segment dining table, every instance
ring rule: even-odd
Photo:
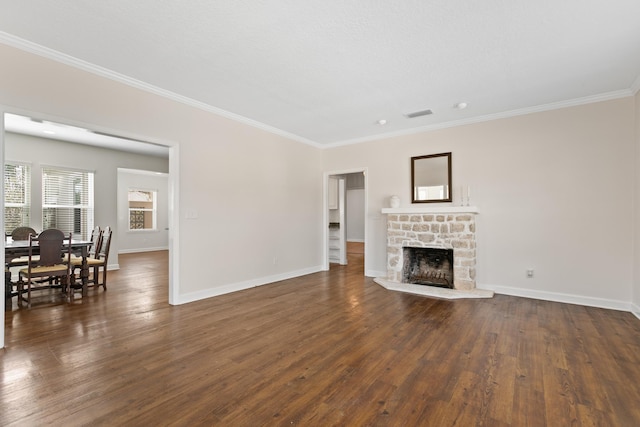
[[[71,253],[82,258],[82,264],[80,278],[82,285],[82,296],[86,295],[89,275],[89,269],[87,264],[88,248],[91,246],[92,242],[88,240],[70,239],[65,239],[62,247],[66,250],[71,244]],[[10,266],[12,260],[20,257],[29,255],[30,244],[29,240],[14,240],[7,238],[4,245],[5,253],[5,266]],[[5,304],[10,303],[11,299],[17,292],[11,290],[11,284],[5,284]],[[73,291],[69,290],[69,299],[73,301]],[[37,242],[34,242],[34,254],[37,254]]]

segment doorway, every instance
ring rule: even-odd
[[[89,137],[102,135],[110,136],[133,145],[147,144],[149,148],[162,150],[168,158],[168,185],[169,201],[168,212],[170,228],[169,233],[169,304],[178,304],[178,274],[176,266],[177,253],[178,237],[177,233],[178,213],[175,208],[178,198],[178,146],[161,141],[155,142],[152,137],[145,141],[116,136],[124,133],[107,129],[93,130],[99,127],[80,123],[75,123],[71,120],[50,117],[45,114],[21,111],[15,112],[9,108],[0,106],[0,162],[4,165],[7,160],[16,160],[7,157],[7,134],[16,135],[23,135],[7,125],[7,118],[13,119],[9,116],[20,116],[26,121],[38,124],[46,123],[56,125],[58,131],[84,131]],[[16,156],[11,152],[11,157],[22,157],[17,159],[29,163],[35,163],[33,159],[36,154],[41,157],[44,164],[65,165],[65,161],[55,158],[58,154],[52,147],[50,156],[43,152],[24,153]],[[43,201],[41,188],[39,183],[36,189],[32,188],[34,210],[30,213],[37,218]],[[5,324],[4,319],[5,303],[0,311],[0,348],[4,347],[4,340]],[[106,225],[116,224],[116,212],[112,216],[97,220]],[[53,134],[48,134],[38,136],[55,143],[65,140],[62,138],[53,138]],[[105,187],[96,188],[96,198],[99,194],[105,194]],[[5,224],[5,214],[3,209],[1,215],[1,222],[4,230]],[[115,185],[116,167],[112,172],[114,176],[109,185]],[[88,161],[82,164],[83,169],[91,169]],[[116,145],[111,147],[104,146],[113,150],[122,150]],[[4,185],[1,191],[4,207]],[[82,150],[78,144],[78,151]],[[98,157],[98,161],[104,160]],[[70,140],[66,142],[77,142]],[[112,258],[117,259],[117,255]]]
[[[364,194],[365,196],[364,175],[363,171],[356,173],[345,174],[346,221],[346,249],[348,262],[364,256],[364,242],[365,237],[364,228],[365,209]]]
[[[325,256],[324,269],[329,270],[332,266],[344,265],[349,262],[350,254],[360,258],[364,258],[362,274],[366,271],[367,258],[366,254],[367,214],[367,178],[366,169],[349,170],[325,173],[324,212],[324,219],[325,228],[324,236]]]
[[[168,177],[166,173],[136,169],[118,168],[117,177],[117,205],[119,254],[130,253],[159,251],[168,249]]]

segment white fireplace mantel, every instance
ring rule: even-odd
[[[479,212],[477,206],[447,206],[443,207],[410,207],[388,208],[384,208],[381,210],[382,214],[445,214],[449,213],[462,214],[478,214]]]

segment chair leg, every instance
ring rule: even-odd
[[[19,277],[19,281],[16,284],[17,294],[18,306],[21,307],[22,307],[22,296],[23,284],[22,277]]]
[[[5,275],[5,310],[8,311],[11,309],[12,303],[12,294],[13,292],[11,280],[11,272],[6,270]]]
[[[67,301],[70,301],[70,294],[72,291],[71,285],[73,277],[73,273],[72,271],[70,275],[63,278],[62,286],[61,290],[62,294],[64,294]]]
[[[98,288],[100,286],[99,275],[99,266],[95,266],[97,267],[93,267],[92,276],[92,280],[93,286],[94,288]]]
[[[73,292],[72,282],[71,280],[73,276],[73,273],[70,274],[63,277],[63,289],[67,289],[66,290],[67,297],[66,298],[68,302],[72,302],[74,297]]]
[[[27,284],[27,308],[31,308],[31,281],[28,281]]]
[[[27,283],[27,289],[26,294],[27,292],[27,297],[25,300],[24,296],[25,290],[24,291],[25,284],[21,277],[18,283],[18,302],[20,307],[24,306],[23,305],[23,302],[27,302],[27,308],[31,308],[31,283],[29,280]]]
[[[107,268],[106,263],[103,268],[103,275],[102,282],[101,286],[102,286],[104,291],[108,290],[107,289],[106,283],[107,279]]]

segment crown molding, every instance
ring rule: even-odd
[[[478,123],[513,117],[523,115],[554,110],[598,102],[633,96],[634,93],[632,89],[626,89],[606,93],[541,105],[508,111],[441,123],[381,134],[323,145],[322,148],[332,148],[349,145],[414,134]],[[638,85],[640,85],[640,81],[637,80]]]
[[[506,118],[587,104],[597,102],[611,100],[635,95],[640,89],[640,76],[638,76],[630,88],[591,96],[491,114],[408,129],[331,143],[322,144],[251,119],[146,83],[141,81],[46,47],[20,38],[8,33],[0,31],[0,43],[103,77],[192,107],[215,114],[258,129],[320,149],[326,149],[403,136]]]
[[[257,121],[207,104],[146,83],[141,81],[60,52],[20,38],[5,32],[0,31],[0,43],[67,65],[144,91],[205,111],[227,118],[258,129],[318,148],[323,147],[316,142]]]

